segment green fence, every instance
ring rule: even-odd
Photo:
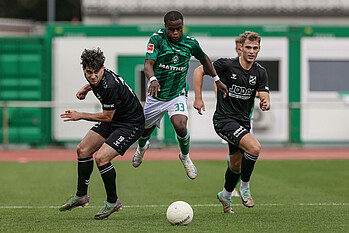
[[[38,101],[51,100],[51,83],[50,78],[47,72],[47,58],[44,38],[37,37],[35,38],[0,38],[0,81],[1,121],[1,131],[4,133],[0,135],[1,140],[10,143],[29,143],[34,145],[47,144],[50,140],[50,132],[51,126],[50,113],[50,109],[35,107],[15,107],[8,105],[8,101]]]

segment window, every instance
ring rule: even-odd
[[[270,91],[278,91],[280,90],[279,81],[279,61],[274,61],[265,60],[261,61],[256,61],[260,64],[267,70],[268,76],[269,87]]]
[[[310,91],[349,91],[349,74],[347,73],[347,69],[349,66],[349,61],[322,61],[310,60],[309,63]]]

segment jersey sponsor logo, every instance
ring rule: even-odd
[[[247,100],[251,98],[253,90],[254,89],[243,87],[233,84],[231,88],[229,88],[229,96],[232,97],[239,99]]]
[[[237,79],[237,75],[236,74],[232,74],[231,77],[231,79]]]
[[[186,69],[186,67],[178,67],[169,65],[165,65],[161,63],[159,64],[159,68],[160,68],[168,70],[178,71],[182,71]]]
[[[254,76],[250,75],[249,80],[249,84],[252,85],[256,85],[256,76]]]
[[[149,43],[147,46],[147,53],[153,53],[154,49],[154,44]]]
[[[114,104],[103,104],[103,107],[106,108],[114,108]]]
[[[240,134],[246,131],[247,131],[244,127],[240,126],[237,130],[235,130],[233,134],[234,134],[235,137],[239,137],[239,135],[242,135]]]

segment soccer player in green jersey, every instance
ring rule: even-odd
[[[181,13],[177,11],[170,11],[164,17],[165,28],[160,29],[151,36],[148,43],[144,67],[144,71],[148,81],[148,88],[146,102],[144,108],[145,118],[146,120],[144,133],[138,141],[138,146],[132,161],[134,167],[138,167],[142,163],[144,154],[150,144],[149,140],[152,133],[156,126],[160,128],[160,121],[166,112],[167,112],[174,127],[177,137],[179,143],[180,151],[179,157],[184,166],[187,176],[191,179],[195,179],[197,175],[197,171],[189,156],[190,136],[187,126],[188,115],[187,100],[188,86],[186,80],[186,76],[189,65],[189,61],[192,56],[199,60],[209,75],[212,76],[217,85],[218,90],[223,92],[225,96],[228,91],[225,85],[219,79],[209,57],[203,52],[197,40],[183,33],[183,17]]]

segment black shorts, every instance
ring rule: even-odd
[[[127,124],[117,126],[113,126],[110,122],[99,122],[90,129],[94,131],[106,139],[105,143],[115,149],[120,155],[124,155],[124,154],[129,147],[140,138],[143,133],[144,129],[144,122],[137,124],[131,124],[127,125]]]
[[[239,150],[240,150],[239,145],[241,138],[245,135],[250,132],[250,125],[249,123],[245,124],[241,124],[237,121],[236,120],[227,118],[223,119],[218,119],[214,118],[213,121],[214,128],[216,132],[220,137],[228,142],[229,148],[229,153],[230,155],[234,153]]]

